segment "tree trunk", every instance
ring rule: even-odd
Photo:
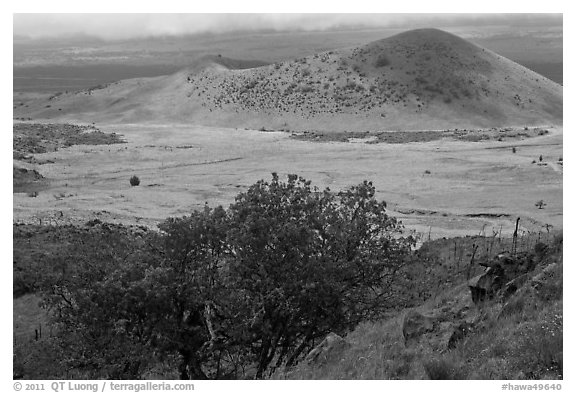
[[[292,367],[295,363],[297,359],[303,351],[308,345],[310,338],[309,336],[306,336],[303,340],[302,342],[290,356],[286,364],[286,368]]]
[[[182,356],[182,360],[179,366],[180,378],[182,380],[204,380],[208,379],[201,367],[201,365],[197,357],[193,355],[192,351],[186,350],[180,350],[180,355]]]
[[[271,341],[270,338],[267,338],[263,339],[262,347],[260,351],[259,359],[258,364],[258,368],[255,379],[261,379],[264,371],[267,365],[266,362],[268,358],[268,353],[271,345]]]

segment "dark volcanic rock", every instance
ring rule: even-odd
[[[426,316],[414,310],[411,310],[405,315],[402,327],[402,331],[405,341],[406,345],[408,345],[410,341],[416,339],[422,335],[433,330],[434,328],[434,320],[432,317]]]

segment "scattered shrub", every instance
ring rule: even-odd
[[[390,64],[390,60],[384,55],[380,55],[377,59],[375,65],[378,68],[384,67],[389,65]]]
[[[543,200],[540,200],[534,205],[540,209],[543,209],[544,205],[545,207],[546,205]]]
[[[140,184],[140,179],[135,175],[130,178],[130,185],[133,186],[139,186]]]

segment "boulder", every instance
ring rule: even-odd
[[[422,335],[426,333],[434,330],[434,320],[432,317],[426,316],[414,310],[411,310],[405,315],[402,326],[402,331],[406,346],[411,341],[418,338]]]
[[[503,296],[505,299],[512,295],[514,293],[520,288],[527,282],[529,277],[528,274],[525,273],[506,283],[503,290]]]
[[[492,298],[502,290],[502,294],[505,298],[508,297],[524,284],[528,278],[527,273],[531,272],[535,267],[535,259],[533,254],[521,253],[513,256],[508,253],[498,254],[493,260],[479,263],[486,268],[485,272],[475,277],[469,281],[468,285],[470,289],[473,302],[478,303]]]
[[[313,363],[321,363],[326,362],[328,358],[339,352],[345,348],[349,347],[350,345],[345,339],[338,335],[334,333],[329,333],[319,345],[318,345],[306,356],[305,361],[310,364]]]
[[[472,299],[475,304],[483,301],[492,298],[501,285],[503,280],[502,269],[496,266],[486,268],[486,272],[471,279],[468,283],[471,293]]]
[[[472,329],[472,325],[464,321],[458,324],[453,326],[452,331],[449,337],[447,345],[447,349],[451,349],[455,348],[456,344],[470,333]]]

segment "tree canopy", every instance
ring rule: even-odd
[[[393,303],[394,293],[392,287],[413,246],[413,239],[402,235],[402,224],[386,214],[386,203],[376,200],[374,186],[367,181],[343,191],[320,190],[301,177],[290,174],[285,182],[273,173],[271,181],[259,181],[237,197],[228,209],[206,207],[185,217],[168,219],[159,226],[160,233],[150,233],[134,242],[118,243],[118,249],[105,254],[97,246],[80,253],[72,248],[58,257],[60,265],[74,265],[73,269],[53,269],[44,282],[45,301],[57,312],[53,313],[61,332],[67,332],[66,349],[77,367],[79,353],[100,353],[101,364],[83,365],[111,377],[139,378],[157,362],[174,362],[180,378],[262,378],[278,367],[293,365],[311,349],[316,341],[330,332],[345,333],[362,321],[380,316]]]

